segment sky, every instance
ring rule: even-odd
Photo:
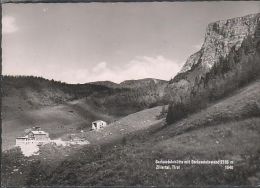
[[[60,3],[53,4],[49,3],[25,4],[2,4],[2,74],[7,75],[32,75],[69,83],[83,83],[108,80],[118,83],[130,79],[153,78],[168,80],[175,76],[190,55],[199,50],[203,42],[206,28],[209,23],[216,21],[260,12],[260,2],[255,1],[245,2],[225,2],[165,2],[111,3]]]

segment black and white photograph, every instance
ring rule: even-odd
[[[1,187],[111,187],[118,186],[141,187],[216,187],[260,187],[260,1],[215,1],[107,2],[27,2],[22,0],[18,2],[5,0],[2,4],[2,29],[1,49],[2,53],[1,88]]]

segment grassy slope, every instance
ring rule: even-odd
[[[143,83],[143,80],[133,82],[139,86],[145,86],[143,87],[134,89],[106,87],[107,83],[105,81],[104,85],[87,84],[75,85],[62,83],[34,77],[11,77],[5,76],[3,79],[2,117],[3,133],[3,148],[4,150],[13,146],[15,142],[15,138],[23,133],[24,129],[38,125],[50,133],[53,138],[61,136],[67,133],[73,133],[77,129],[88,128],[93,120],[102,119],[106,121],[111,122],[127,115],[147,108],[152,104],[154,105],[161,96],[167,81],[160,81],[164,84],[156,84],[151,80]],[[148,104],[143,104],[139,101],[146,101]],[[133,84],[133,88],[138,87]]]
[[[54,148],[55,152],[51,152],[52,159],[47,162],[40,158],[40,163],[36,158],[33,166],[21,167],[21,172],[26,172],[22,179],[18,173],[10,175],[10,170],[4,169],[4,173],[3,183],[9,181],[8,185],[20,185],[20,182],[37,185],[162,185],[245,185],[256,185],[260,183],[260,168],[259,164],[260,152],[260,105],[260,82],[256,81],[227,98],[220,101],[213,105],[174,124],[164,127],[162,121],[157,121],[154,115],[158,114],[159,110],[155,108],[134,114],[120,120],[121,126],[127,123],[132,127],[136,127],[140,126],[139,122],[145,121],[148,118],[153,121],[144,125],[152,126],[152,122],[157,123],[158,130],[146,131],[142,131],[134,135],[127,135],[121,142],[113,142],[113,140],[106,140],[107,144],[97,145],[89,145],[73,152],[63,160],[56,162],[60,159],[60,154],[65,152],[63,148]],[[182,170],[155,170],[155,159],[170,159],[175,160],[179,159],[183,160],[187,159],[210,160],[234,160],[234,170],[224,170],[223,166],[182,166]],[[48,155],[48,150],[44,150],[45,156]],[[55,166],[51,165],[54,160]],[[156,112],[153,116],[151,112]]]
[[[163,121],[162,119],[158,121],[157,117],[160,113],[162,110],[162,106],[157,106],[159,107],[156,107],[140,111],[129,115],[111,123],[106,127],[97,131],[89,131],[82,133],[73,134],[73,136],[83,138],[87,140],[92,144],[103,144],[108,143],[119,140],[128,135],[132,135],[142,131],[145,130],[160,127]],[[68,134],[68,135],[61,137],[65,140],[69,138],[67,137],[71,135],[72,134]]]
[[[128,138],[124,144],[117,144],[116,147],[107,146],[83,149],[71,158],[67,160],[54,171],[52,175],[42,182],[43,184],[84,185],[192,185],[242,185],[254,185],[259,184],[260,176],[260,168],[259,164],[260,150],[260,109],[259,105],[260,99],[260,82],[258,81],[242,89],[242,90],[235,95],[219,102],[206,109],[172,125],[166,127],[154,133],[140,135],[132,138]],[[170,159],[174,160],[179,159],[217,160],[221,159],[234,160],[234,170],[224,170],[223,166],[187,166],[178,171],[170,170],[155,170],[154,159]],[[75,178],[70,180],[70,176]]]
[[[3,153],[3,158],[4,164],[2,177],[3,179],[3,185],[24,185],[28,180],[31,176],[32,180],[36,176],[40,174],[44,171],[44,175],[49,174],[58,166],[61,165],[65,161],[75,155],[82,150],[85,150],[84,146],[77,146],[65,147],[59,146],[52,144],[48,144],[41,148],[39,156],[32,156],[28,158],[21,157],[18,153],[15,154],[16,148],[12,150],[8,150]],[[146,130],[153,130],[163,125],[163,120],[157,120],[157,117],[160,113],[163,107],[159,106],[153,108],[144,110],[127,116],[119,120],[112,123],[105,128],[101,130],[97,131],[90,131],[82,133],[79,133],[79,131],[75,131],[73,135],[71,131],[66,135],[61,136],[65,140],[72,137],[79,137],[84,138],[90,141],[90,145],[86,147],[89,153],[90,152],[89,147],[93,147],[94,148],[98,145],[105,145],[109,144],[122,143],[125,137],[130,138],[138,134],[138,133],[142,134]],[[81,103],[79,104],[80,101],[73,101],[68,105],[74,106],[73,110],[87,107]],[[16,168],[19,169],[17,172],[12,171]],[[57,117],[57,113],[51,116]],[[50,117],[50,121],[52,121],[52,117]],[[9,159],[14,157],[16,159]],[[72,110],[71,108],[66,110]],[[81,114],[78,111],[77,114]],[[104,119],[108,117],[102,117]],[[90,114],[93,110],[92,108]],[[40,117],[35,117],[38,119]],[[63,105],[63,109],[65,109]]]
[[[37,125],[42,127],[42,129],[49,132],[51,138],[56,138],[63,135],[67,133],[79,132],[81,128],[84,129],[90,127],[92,121],[98,119],[102,119],[109,122],[114,121],[115,117],[104,114],[94,107],[86,103],[84,99],[70,102],[56,106],[49,106],[38,109],[27,111],[23,111],[18,114],[14,118],[3,119],[2,126],[2,146],[4,150],[12,147],[15,143],[15,138],[18,136],[23,134],[26,128],[30,128]]]

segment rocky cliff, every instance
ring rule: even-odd
[[[176,103],[188,104],[190,105],[196,103],[196,106],[213,100],[222,97],[233,90],[238,88],[242,85],[258,76],[260,68],[259,52],[260,40],[260,13],[236,18],[214,22],[209,24],[206,30],[205,39],[203,44],[200,50],[194,54],[190,56],[179,73],[170,81],[166,89],[167,96],[172,103],[169,108],[173,108]]]
[[[235,18],[231,19],[218,21],[213,23],[210,23],[207,28],[204,42],[200,50],[196,53],[190,56],[178,75],[176,77],[181,74],[186,73],[191,70],[197,65],[197,69],[205,70],[206,73],[215,63],[219,61],[220,57],[226,57],[230,53],[232,48],[235,48],[235,51],[239,49],[244,39],[249,36],[254,36],[257,26],[259,22],[260,13],[258,14],[253,14],[242,17]]]

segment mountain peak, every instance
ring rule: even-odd
[[[111,81],[96,81],[94,82],[89,82],[88,84],[98,85],[107,87],[114,88],[118,87],[118,84]]]
[[[199,51],[190,56],[179,73],[184,73],[191,70],[196,64],[200,64],[201,68],[205,71],[209,70],[218,60],[221,56],[225,58],[228,55],[232,48],[236,49],[240,48],[243,41],[248,35],[254,37],[256,29],[259,24],[260,20],[260,13],[256,14],[250,14],[242,17],[238,17],[230,19],[217,21],[212,23],[208,24],[206,31],[204,43]]]
[[[142,87],[149,84],[167,83],[167,81],[153,78],[143,78],[145,79],[130,80],[126,80],[120,83],[120,86],[123,87],[133,88],[138,87]]]

